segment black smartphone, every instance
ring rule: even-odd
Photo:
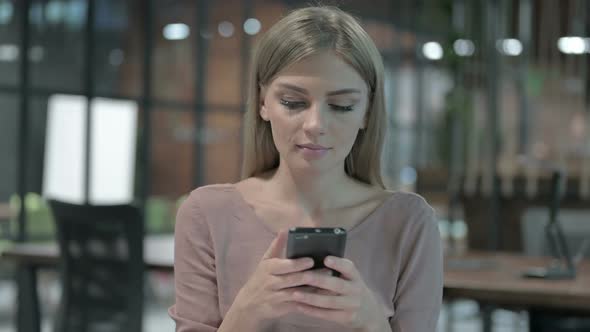
[[[326,256],[330,256],[343,257],[345,250],[347,233],[345,229],[341,228],[326,228],[304,227],[297,227],[289,229],[287,247],[287,258],[292,259],[304,257],[311,257],[314,261],[314,269],[324,268],[324,260]]]

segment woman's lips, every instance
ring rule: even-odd
[[[301,147],[315,150],[330,149],[328,148],[320,145],[314,144],[299,144],[296,146]]]
[[[324,147],[319,145],[311,144],[303,144],[299,145],[300,144],[296,145],[299,150],[303,155],[305,159],[313,160],[322,158],[328,153],[331,148]]]

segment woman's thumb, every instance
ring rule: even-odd
[[[281,258],[283,255],[286,246],[287,238],[287,232],[283,230],[279,232],[268,248],[263,257],[263,259],[277,258]]]

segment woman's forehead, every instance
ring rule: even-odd
[[[354,68],[337,56],[328,52],[318,54],[309,56],[289,66],[277,74],[271,85],[277,88],[294,88],[295,91],[297,87],[307,90],[307,86],[333,91],[350,90],[350,92],[358,91],[360,93],[367,93],[367,84]]]

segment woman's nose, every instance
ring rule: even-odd
[[[310,134],[315,135],[324,135],[326,128],[326,111],[320,106],[315,105],[309,108],[306,113],[305,117],[305,121],[303,127],[304,130]]]

